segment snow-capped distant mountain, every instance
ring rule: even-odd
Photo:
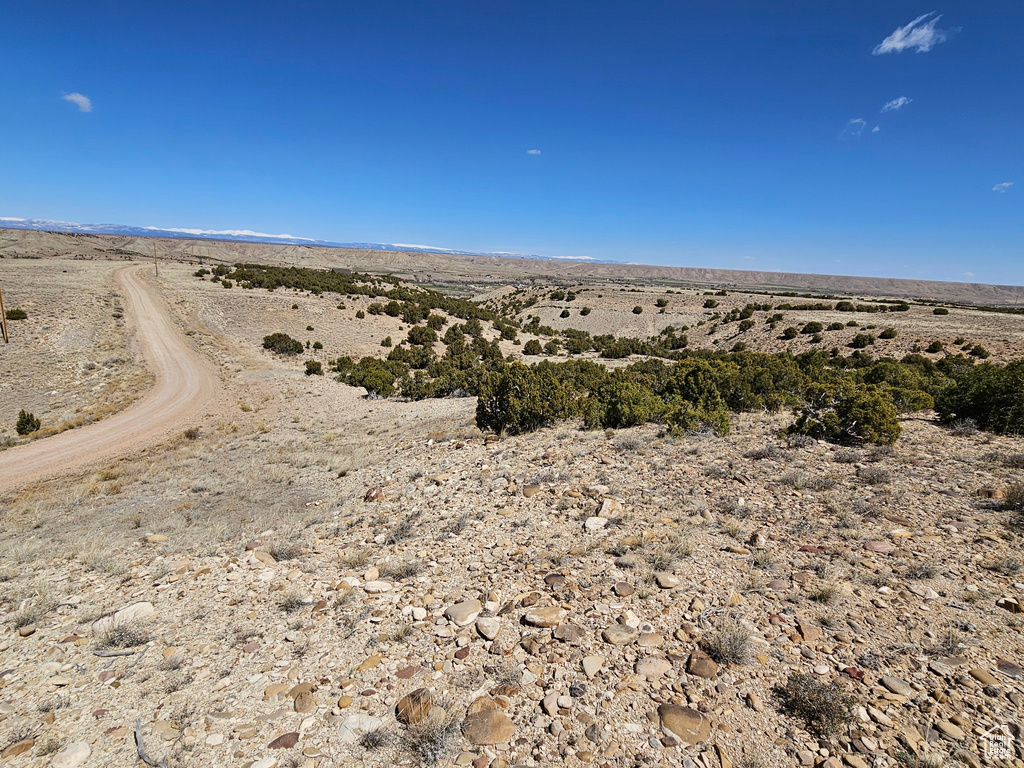
[[[601,261],[588,256],[548,256],[502,252],[483,252],[465,251],[419,244],[381,243],[342,243],[305,238],[287,234],[271,234],[245,230],[208,230],[185,228],[140,227],[114,224],[81,224],[70,222],[10,217],[0,217],[0,228],[106,235],[114,235],[144,237],[164,237],[260,243],[332,247],[385,251],[405,251],[514,258],[548,259],[595,262]]]

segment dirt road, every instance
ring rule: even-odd
[[[183,430],[195,418],[217,389],[218,382],[211,365],[189,348],[182,333],[172,321],[160,297],[147,281],[144,266],[134,266],[118,271],[117,279],[124,293],[126,309],[135,326],[134,346],[155,376],[155,384],[149,392],[124,411],[96,423],[0,452],[0,493],[34,482],[77,471],[133,452]]]

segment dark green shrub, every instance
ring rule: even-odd
[[[942,421],[949,423],[956,419],[973,419],[981,429],[998,433],[1024,434],[1024,360],[1019,360],[1003,367],[985,363],[972,366],[960,366],[959,370],[953,372],[954,383],[939,393],[935,399],[935,407]]]
[[[380,346],[387,348],[388,347],[392,347],[393,343],[392,339],[389,335],[381,341]]]
[[[719,307],[719,303],[716,299],[709,298],[704,301],[703,306],[706,309],[713,309]]]
[[[293,303],[291,307],[292,310],[297,310],[299,309],[299,305],[297,303]],[[215,275],[216,273],[216,267],[215,269]]]
[[[819,333],[823,331],[824,327],[822,323],[816,321],[812,321],[805,324],[800,332],[807,335]]]
[[[282,332],[275,332],[275,333],[265,336],[263,340],[263,348],[267,349],[277,354],[288,355],[295,355],[303,352],[303,346],[301,342]]]
[[[307,325],[306,330],[309,331],[313,331],[314,329],[315,328],[311,325]]]
[[[585,306],[580,309],[580,310],[579,314],[582,316],[586,316],[590,314],[592,310],[589,306]]]
[[[322,363],[316,360],[307,360],[305,363],[305,376],[317,375],[322,376],[323,372]]]
[[[898,439],[901,433],[897,410],[890,395],[885,389],[872,385],[855,384],[844,378],[829,384],[814,384],[809,387],[806,403],[801,410],[797,420],[785,431],[789,434],[801,434],[839,444],[871,443],[876,444],[892,444]]]
[[[565,291],[561,290],[555,290],[549,293],[549,298],[555,301],[560,301],[565,300],[566,296]]]
[[[784,329],[781,337],[782,339],[789,340],[796,338],[799,334],[798,330],[795,327],[791,326]]]
[[[554,340],[550,340],[545,343],[543,348],[545,354],[550,355],[557,355],[560,349],[560,345],[558,341]]]
[[[17,308],[14,308],[6,310],[5,315],[6,319],[10,321],[24,320],[27,319],[27,313],[23,309]]]
[[[844,329],[844,324],[839,322],[831,322],[826,328],[827,331],[838,331]]]
[[[365,314],[363,310],[358,310],[355,314],[356,319],[360,319],[360,320],[365,318]]]
[[[568,318],[570,315],[570,311],[567,309],[563,309],[560,313],[560,318]]]
[[[423,326],[415,326],[410,329],[407,337],[410,344],[423,346],[430,345],[437,341],[437,335],[434,329]]]
[[[535,339],[530,339],[523,347],[523,355],[540,355],[543,351],[539,340]]]
[[[754,320],[750,319],[744,319],[739,323],[738,330],[741,333],[745,332],[753,328],[755,324]]]
[[[980,344],[976,344],[970,351],[969,354],[974,357],[981,359],[986,359],[990,356],[990,352]]]
[[[18,435],[26,435],[39,430],[41,425],[40,420],[33,414],[22,409],[19,412],[15,427],[15,429]]]
[[[659,308],[663,308],[667,307],[669,302],[668,299],[662,298],[658,298],[656,301],[656,306]]]
[[[312,348],[315,350],[322,350],[323,346],[322,342],[318,341],[317,341],[313,343]]]
[[[879,338],[884,339],[892,339],[897,337],[897,332],[895,328],[890,327],[885,329],[879,334]]]
[[[641,306],[637,305],[632,310],[633,314],[638,314],[636,315],[642,314],[643,310]]]
[[[533,368],[515,362],[505,365],[499,370],[488,374],[484,379],[479,392],[476,419],[478,428],[497,433],[519,434],[536,430],[549,425],[572,414],[572,399],[566,385],[556,377],[553,367],[542,364]]]
[[[427,327],[436,331],[439,331],[447,322],[443,316],[436,314],[430,314],[427,318]]]
[[[949,309],[941,307],[936,307],[938,308],[933,309],[933,315],[949,315]]]
[[[875,338],[872,334],[858,333],[852,339],[849,346],[855,349],[862,349],[874,344]]]

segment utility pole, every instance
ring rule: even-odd
[[[155,272],[155,274],[158,278],[159,270],[157,257],[157,253],[156,238],[153,241],[153,253]]]
[[[4,311],[2,296],[2,291],[0,291],[0,327],[2,327],[2,333],[5,344],[9,343],[9,339],[7,325],[5,310]]]

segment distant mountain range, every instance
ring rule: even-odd
[[[47,231],[101,235],[116,235],[138,237],[159,237],[328,247],[384,251],[419,252],[462,255],[592,262],[601,263],[621,263],[609,260],[599,260],[587,256],[559,257],[503,252],[485,252],[465,251],[418,244],[383,243],[343,243],[311,239],[287,234],[270,234],[244,230],[207,230],[179,228],[142,227],[114,224],[80,224],[71,222],[11,217],[0,217],[0,228]]]

